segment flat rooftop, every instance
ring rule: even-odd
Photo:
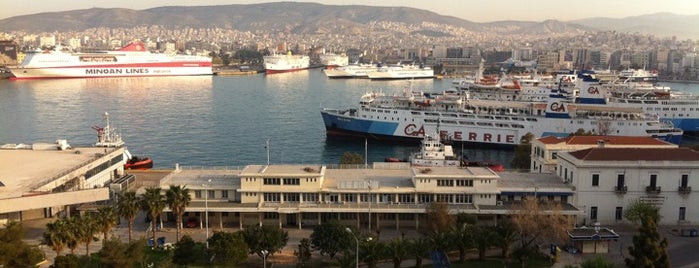
[[[82,166],[104,154],[106,150],[112,151],[115,148],[83,147],[70,149],[61,151],[56,149],[56,144],[39,143],[33,145],[33,149],[0,149],[0,183],[5,186],[0,186],[0,199],[19,197],[26,193],[30,192],[49,182],[57,176],[64,174]]]

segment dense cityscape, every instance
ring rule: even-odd
[[[689,39],[681,40],[675,37],[659,37],[637,33],[571,31],[558,34],[543,35],[539,33],[511,35],[506,35],[496,32],[476,32],[456,27],[425,22],[421,26],[394,22],[371,22],[368,32],[358,29],[329,30],[313,34],[298,34],[260,29],[255,31],[243,31],[219,28],[168,28],[160,26],[147,26],[135,28],[93,29],[81,32],[63,32],[43,33],[15,32],[3,33],[0,39],[5,40],[1,65],[16,65],[17,51],[29,51],[52,48],[59,45],[76,50],[103,50],[119,48],[134,40],[143,40],[150,51],[186,53],[213,56],[223,59],[220,63],[227,64],[229,58],[235,64],[260,64],[261,54],[292,52],[296,54],[305,54],[317,59],[318,55],[325,53],[346,53],[352,62],[374,63],[419,62],[435,67],[443,73],[450,74],[478,65],[483,60],[488,64],[507,64],[532,68],[544,74],[560,70],[585,69],[606,70],[643,69],[656,71],[663,80],[699,80],[699,58],[696,51],[697,41]]]

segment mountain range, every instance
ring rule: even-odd
[[[140,10],[117,8],[96,8],[58,12],[42,13],[12,17],[0,20],[3,31],[50,32],[82,31],[93,28],[129,28],[147,25],[160,25],[164,27],[218,28],[235,29],[243,31],[257,31],[263,29],[269,31],[279,31],[297,34],[313,34],[355,28],[361,29],[369,27],[369,23],[382,21],[418,25],[425,22],[452,26],[475,32],[495,32],[499,34],[528,34],[571,33],[590,31],[611,31],[626,32],[699,39],[699,14],[687,16],[667,13],[661,13],[616,19],[608,18],[593,18],[570,21],[547,20],[542,22],[522,21],[501,21],[480,23],[419,9],[404,7],[384,7],[353,5],[327,5],[312,3],[278,2],[259,4],[206,6],[169,6]]]

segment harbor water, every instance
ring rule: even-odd
[[[343,153],[350,152],[365,155],[365,147],[368,163],[382,161],[387,157],[407,158],[410,153],[419,149],[417,144],[400,144],[369,140],[366,147],[363,139],[339,139],[326,136],[320,112],[321,107],[343,108],[356,107],[360,96],[368,91],[399,92],[412,86],[412,90],[435,91],[449,88],[453,80],[418,80],[374,81],[363,79],[327,79],[319,68],[305,71],[268,75],[117,78],[26,80],[0,80],[0,144],[13,143],[52,143],[59,139],[65,139],[73,146],[89,146],[96,141],[97,134],[92,126],[105,126],[104,113],[109,113],[111,125],[123,138],[133,155],[153,157],[156,169],[173,169],[176,163],[187,166],[240,166],[252,164],[266,164],[268,160],[272,164],[337,164]],[[463,147],[463,154],[470,159],[496,161],[508,166],[514,154],[512,150]],[[698,84],[668,84],[674,89],[697,94],[699,90]]]

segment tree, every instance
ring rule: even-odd
[[[650,203],[644,202],[639,199],[635,199],[630,203],[628,207],[624,213],[624,218],[634,223],[638,224],[648,217],[655,223],[658,223],[660,219],[659,208]]]
[[[474,230],[475,232],[476,226],[464,223],[453,228],[450,233],[450,237],[452,238],[452,242],[453,246],[457,248],[459,252],[459,261],[464,263],[466,250],[472,248],[474,244],[473,235]]]
[[[310,237],[312,248],[319,251],[321,255],[326,255],[333,259],[336,254],[342,251],[347,250],[353,245],[355,245],[355,241],[351,234],[346,231],[345,227],[341,225],[336,221],[332,220],[333,221],[327,221],[315,226]],[[353,230],[353,234],[357,234],[356,230]]]
[[[493,242],[497,246],[501,248],[501,253],[503,258],[510,258],[510,249],[512,245],[517,241],[519,237],[516,228],[510,220],[504,220],[499,223],[496,228],[497,229],[495,238]]]
[[[415,258],[416,267],[422,267],[422,263],[423,259],[429,254],[430,246],[429,241],[425,238],[414,238],[409,240],[408,241],[408,245],[409,255]]]
[[[573,226],[571,218],[562,214],[561,204],[557,202],[550,202],[540,201],[535,198],[526,198],[520,203],[520,207],[515,210],[511,216],[511,220],[518,234],[521,245],[518,255],[520,262],[524,263],[525,259],[532,253],[537,252],[534,242],[538,241],[551,242],[561,242],[567,240],[567,231]]]
[[[117,204],[117,214],[127,220],[128,228],[128,241],[131,242],[132,241],[132,237],[134,220],[138,213],[140,209],[140,201],[135,192],[131,191],[127,191],[118,195]]]
[[[208,239],[210,252],[214,264],[226,267],[235,267],[246,260],[250,251],[250,249],[246,243],[241,231],[236,233],[226,232],[216,232]]]
[[[186,186],[175,185],[171,185],[169,189],[166,192],[166,201],[168,206],[176,217],[176,240],[179,241],[180,233],[182,226],[182,218],[184,214],[186,207],[191,203],[191,197],[189,193],[189,189],[186,188]]]
[[[65,248],[67,246],[68,236],[73,234],[69,232],[67,221],[63,219],[58,219],[53,222],[47,224],[46,229],[43,234],[44,243],[51,247],[53,251],[55,251],[57,256],[61,255],[61,253]]]
[[[0,267],[35,267],[37,263],[44,259],[43,254],[37,246],[30,246],[22,240],[26,234],[26,231],[20,222],[11,221],[5,225],[5,228],[0,229]]]
[[[72,254],[68,254],[70,255],[60,256],[56,256],[54,260],[54,263],[50,266],[48,267],[53,268],[80,268],[80,262],[77,256]]]
[[[175,249],[173,253],[172,262],[178,265],[186,266],[190,264],[194,264],[206,260],[206,251],[204,243],[198,243],[193,240],[190,236],[185,235],[175,243]],[[247,256],[247,247],[243,252],[246,258]],[[219,251],[218,247],[215,251]],[[214,251],[213,247],[210,248]]]
[[[386,254],[385,244],[377,239],[368,238],[366,239],[361,239],[359,244],[359,248],[360,260],[366,263],[369,268],[375,268],[378,261],[383,260]]]
[[[294,254],[297,258],[298,262],[300,266],[305,267],[306,263],[311,260],[312,253],[312,249],[310,245],[310,240],[307,238],[303,238],[300,242],[298,246],[298,250],[294,252]]]
[[[400,268],[403,261],[408,258],[409,254],[409,246],[404,239],[400,238],[396,238],[391,240],[386,244],[385,248],[387,257],[391,259],[394,265],[394,268]]]
[[[250,254],[256,254],[262,258],[265,255],[273,255],[281,250],[288,243],[288,232],[278,227],[270,225],[266,225],[260,226],[256,225],[246,227],[244,230],[240,231],[249,248]],[[268,253],[264,255],[263,250]]]
[[[531,163],[531,142],[534,138],[534,135],[532,133],[528,133],[522,137],[519,145],[516,146],[515,151],[515,156],[511,162],[511,166],[515,169],[526,169],[526,170],[530,169]]]
[[[455,221],[454,217],[448,213],[448,208],[446,203],[442,202],[432,202],[426,209],[429,230],[436,232],[449,232],[454,225]]]
[[[74,231],[79,241],[84,243],[86,248],[86,256],[90,256],[89,246],[94,240],[95,242],[98,238],[94,235],[99,232],[99,227],[96,220],[95,216],[91,213],[86,213],[81,216],[76,218],[75,226],[72,230]]]
[[[363,165],[364,163],[364,157],[363,157],[358,153],[345,152],[341,157],[339,163],[341,165]]]
[[[478,251],[478,258],[481,260],[485,259],[486,251],[490,246],[494,245],[497,237],[496,233],[498,229],[493,226],[474,226],[473,231],[471,234],[472,241],[477,249]]]
[[[127,251],[128,245],[122,242],[117,238],[113,237],[112,239],[103,241],[103,248],[97,253],[100,257],[100,263],[105,267],[132,267],[135,259],[126,254],[130,253]]]
[[[74,254],[74,251],[77,247],[80,241],[80,230],[75,230],[80,228],[80,223],[77,217],[72,217],[65,219],[66,221],[67,227],[67,231],[71,234],[67,236],[66,244],[70,250],[70,254]]]
[[[107,241],[109,231],[116,226],[118,219],[118,215],[116,211],[113,207],[109,206],[104,206],[99,208],[98,208],[97,212],[95,216],[95,222],[98,229],[102,232],[103,236],[103,241]]]
[[[646,216],[641,222],[641,226],[639,229],[639,233],[633,237],[633,245],[628,248],[630,257],[625,259],[626,266],[631,268],[642,267],[666,268],[671,267],[667,251],[668,243],[667,238],[661,238],[659,232],[658,234],[656,223],[652,216]]]
[[[158,187],[150,187],[145,189],[145,193],[141,197],[141,209],[147,212],[150,217],[151,221],[153,245],[155,247],[159,246],[156,238],[157,226],[157,221],[159,216],[165,208],[165,201],[164,197],[162,193],[162,189]]]

